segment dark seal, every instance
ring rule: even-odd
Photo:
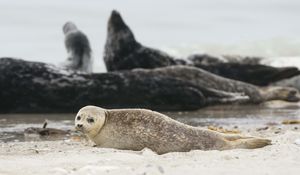
[[[149,69],[158,67],[162,67],[176,64],[175,60],[167,54],[158,50],[146,47],[136,41],[134,35],[128,26],[126,25],[121,16],[118,12],[114,10],[112,12],[108,22],[107,34],[107,38],[105,46],[104,59],[106,66],[107,70],[110,71],[124,70],[128,70],[136,68],[145,68]]]

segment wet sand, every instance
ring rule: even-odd
[[[242,111],[245,113],[251,114],[250,110],[229,107],[221,110],[214,108],[203,110],[202,114],[208,115],[211,114],[212,120],[219,121],[217,125],[229,130],[238,130],[244,135],[250,135],[268,138],[272,140],[272,145],[263,148],[251,150],[240,149],[221,151],[202,151],[198,150],[182,153],[170,153],[162,155],[158,155],[147,148],[141,151],[118,150],[93,147],[87,142],[79,137],[75,136],[64,140],[50,141],[0,142],[0,174],[6,174],[10,175],[19,174],[50,174],[54,175],[75,174],[150,174],[168,174],[172,175],[181,174],[251,174],[300,174],[300,124],[282,124],[282,119],[299,119],[297,114],[298,109],[288,110],[284,109],[280,110],[273,110],[261,115],[268,118],[267,114],[275,116],[283,115],[283,118],[276,118],[265,120],[256,118],[256,123],[250,120],[244,120],[240,118],[232,119],[227,119],[231,124],[226,123],[226,118],[222,117],[231,110],[244,115]],[[176,118],[197,125],[191,120],[183,119],[188,113],[181,113]],[[198,127],[207,128],[211,123],[211,118],[207,118],[209,122]],[[196,113],[189,113],[189,118],[192,119],[194,114],[196,118]],[[258,111],[252,110],[252,114]],[[216,116],[221,116],[218,120]],[[214,115],[211,111],[215,111]],[[288,116],[294,114],[294,116]]]

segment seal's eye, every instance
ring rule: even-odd
[[[79,116],[77,116],[77,120],[81,120],[81,117]]]
[[[93,123],[94,121],[94,119],[93,118],[89,118],[87,119],[88,123]]]

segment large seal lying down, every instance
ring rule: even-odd
[[[197,67],[218,75],[228,78],[249,83],[260,86],[266,86],[278,81],[288,78],[293,77],[300,74],[300,71],[295,67],[274,67],[266,65],[260,64],[262,63],[258,62],[264,58],[252,57],[230,56],[223,56],[222,58],[226,60],[221,60],[221,58],[214,57],[206,54],[196,54],[188,56],[188,60],[191,61],[193,66]]]
[[[202,129],[184,124],[174,120],[160,113],[149,110],[141,109],[122,109],[108,110],[94,106],[86,106],[81,109],[76,116],[75,121],[75,127],[87,135],[89,139],[93,141],[97,146],[101,147],[130,150],[141,150],[144,148],[149,148],[159,154],[162,154],[170,152],[183,152],[197,149],[204,150],[222,150],[240,148],[251,149],[263,147],[270,144],[272,142],[267,139],[251,137],[245,137],[237,135],[227,135],[214,131]]]
[[[300,100],[300,96],[298,90],[294,88],[288,87],[279,87],[273,86],[265,87],[261,87],[238,81],[225,78],[219,76],[206,71],[195,67],[178,65],[179,66],[170,66],[161,68],[151,69],[152,70],[146,69],[135,69],[131,71],[141,75],[146,74],[155,76],[157,75],[175,77],[178,79],[187,81],[197,86],[204,87],[208,89],[212,89],[225,92],[232,93],[239,93],[242,95],[246,96],[250,99],[243,102],[250,103],[261,103],[266,101],[275,100],[280,100],[292,102],[297,102]],[[220,104],[221,98],[220,101],[215,101]]]

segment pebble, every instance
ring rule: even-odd
[[[164,169],[160,166],[156,167],[158,168],[159,172],[163,174],[164,173]]]
[[[258,128],[257,127],[256,131],[260,131],[269,129],[269,127],[267,125],[266,127]]]
[[[300,146],[300,138],[296,139],[294,143],[299,146]]]
[[[52,171],[53,174],[56,175],[66,175],[70,173],[66,170],[62,168],[54,168]]]

